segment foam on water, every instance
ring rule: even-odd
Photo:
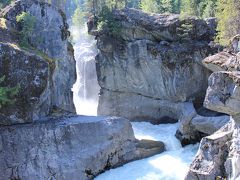
[[[153,125],[149,123],[145,122],[134,122],[132,124],[136,138],[139,139],[143,139],[158,140],[164,142],[166,146],[167,151],[158,155],[148,158],[141,160],[135,161],[118,168],[110,170],[102,174],[95,178],[95,180],[183,180],[196,153],[199,145],[190,145],[182,148],[180,143],[175,137],[175,133],[177,129],[179,124],[173,124]]]

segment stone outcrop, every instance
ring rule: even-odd
[[[240,54],[236,54],[234,55],[227,52],[221,52],[219,53],[214,55],[207,58],[203,60],[203,65],[209,69],[214,72],[219,71],[239,71],[240,69]]]
[[[209,81],[209,85],[205,99],[204,106],[212,110],[231,115],[231,121],[228,123],[218,131],[212,135],[202,139],[198,153],[195,159],[191,165],[189,172],[186,179],[192,180],[196,179],[201,180],[210,180],[218,178],[239,179],[240,175],[239,167],[240,161],[239,157],[240,157],[239,145],[240,133],[239,135],[240,127],[239,125],[240,121],[240,73],[238,70],[238,54],[231,54],[223,52],[207,58],[203,61],[211,70],[216,71],[210,76]],[[219,70],[229,70],[227,71],[217,71]]]
[[[187,102],[193,102],[195,106],[199,107],[203,101],[207,87],[207,81],[210,71],[203,67],[201,61],[216,50],[208,45],[213,38],[214,32],[209,24],[203,20],[198,19],[193,17],[182,19],[177,15],[162,15],[156,14],[150,15],[138,10],[130,9],[125,9],[120,11],[115,11],[112,16],[116,24],[121,25],[117,33],[111,32],[111,28],[107,28],[100,31],[96,31],[92,22],[89,22],[90,33],[95,35],[97,39],[97,44],[100,51],[96,58],[98,78],[98,81],[101,88],[98,112],[101,115],[113,115],[122,116],[131,119],[147,119],[164,122],[163,117],[165,117],[177,120],[183,112],[181,108]]]
[[[136,146],[137,148],[136,152],[138,160],[139,159],[141,159],[153,156],[154,155],[162,153],[164,150],[165,152],[165,147],[164,143],[160,141],[147,140],[141,139],[143,140],[137,140]]]
[[[0,125],[6,125],[20,123],[30,122],[39,120],[50,114],[53,109],[58,109],[73,112],[75,112],[71,88],[76,79],[75,61],[72,47],[68,40],[69,34],[68,27],[65,16],[63,12],[46,3],[41,2],[41,3],[36,0],[19,0],[4,8],[0,13],[1,21],[0,32],[2,32],[0,39],[1,40],[0,47],[0,77],[5,76],[6,80],[5,85],[13,87],[19,85],[20,85],[19,92],[13,104],[0,109]],[[16,16],[24,12],[25,12],[34,17],[36,22],[30,37],[28,37],[29,44],[28,47],[19,46],[21,39],[17,34],[22,30],[21,24],[16,22]]]
[[[140,158],[141,153],[137,152],[136,142],[130,122],[124,118],[96,117],[75,116],[55,120],[24,125],[15,125],[7,127],[0,127],[0,180],[9,179],[40,179],[59,179],[66,180],[70,179],[75,180],[80,179],[82,180],[91,179],[98,174],[110,168],[115,167],[132,160]]]

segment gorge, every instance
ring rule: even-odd
[[[73,7],[71,2],[66,3],[67,8],[53,0],[51,4],[43,0],[17,0],[0,10],[0,78],[4,77],[0,84],[0,92],[2,87],[11,87],[17,91],[12,103],[2,104],[0,93],[0,180],[15,179],[61,179],[131,180],[136,179],[159,180],[200,180],[227,179],[236,180],[240,178],[239,163],[239,109],[240,105],[239,80],[239,53],[238,46],[234,52],[227,51],[213,42],[216,32],[216,18],[209,18],[204,20],[196,17],[173,14],[149,14],[136,9],[128,8],[110,11],[111,18],[100,28],[101,18],[88,18],[88,29],[74,26],[70,20],[68,9]],[[25,17],[34,22],[30,32],[23,34],[24,21],[18,20]]]

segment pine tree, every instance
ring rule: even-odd
[[[198,7],[199,3],[199,0],[183,0],[182,2],[181,13],[183,14],[192,15],[199,16],[199,11]]]
[[[215,15],[215,11],[216,5],[214,1],[208,1],[206,5],[203,10],[203,12],[201,12],[203,18],[214,17]]]
[[[156,0],[141,0],[140,7],[144,12],[153,13],[157,13],[161,10],[160,9],[159,5]]]
[[[73,25],[78,27],[82,27],[85,21],[84,20],[85,14],[79,6],[78,6],[76,10],[75,10],[73,15],[72,18]]]
[[[161,0],[161,10],[163,13],[168,12],[169,13],[173,13],[174,11],[174,0]]]
[[[221,44],[226,45],[229,43],[229,39],[239,33],[240,33],[240,4],[239,0],[218,0],[217,2],[217,6],[216,17],[219,19],[217,29],[218,32],[217,39]]]
[[[177,14],[179,14],[181,10],[181,0],[175,0],[174,3],[174,7],[173,12]]]

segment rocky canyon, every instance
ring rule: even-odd
[[[240,58],[240,36],[235,36],[231,41],[231,47],[227,48],[216,43],[217,29],[217,18],[203,18],[170,13],[146,13],[139,9],[129,8],[114,8],[110,11],[103,6],[100,13],[94,7],[95,1],[91,1],[92,8],[83,16],[84,24],[86,20],[91,41],[86,37],[83,42],[76,42],[73,31],[69,26],[74,24],[74,15],[82,16],[81,12],[71,15],[71,10],[79,8],[73,1],[17,0],[0,9],[0,180],[31,180],[55,179],[64,180],[90,180],[107,171],[111,174],[113,168],[131,168],[135,165],[123,166],[128,163],[162,154],[162,163],[183,161],[179,164],[191,165],[183,174],[186,180],[205,180],[224,179],[237,180],[240,176],[240,149],[239,145],[240,119],[240,74],[239,70]],[[80,92],[79,88],[84,86],[84,98],[90,97],[99,98],[96,116],[77,115],[75,107],[89,109],[85,103],[78,106],[80,102],[73,100],[73,91]],[[185,156],[176,161],[172,161],[171,153]],[[141,161],[145,166],[157,169],[149,159],[148,163]],[[166,175],[156,177],[164,180],[172,177]],[[146,135],[143,131],[154,130],[154,134]],[[83,61],[85,55],[90,59],[87,65]],[[197,151],[198,143],[200,143],[198,151],[195,157],[191,154]],[[91,66],[91,71],[85,72],[89,66]],[[83,31],[83,28],[76,27],[78,31]],[[75,48],[80,44],[84,48]],[[169,134],[173,137],[164,137]],[[92,48],[90,53],[87,48]],[[189,152],[191,158],[187,158]],[[161,171],[161,175],[167,174]],[[170,163],[171,168],[175,165]]]

